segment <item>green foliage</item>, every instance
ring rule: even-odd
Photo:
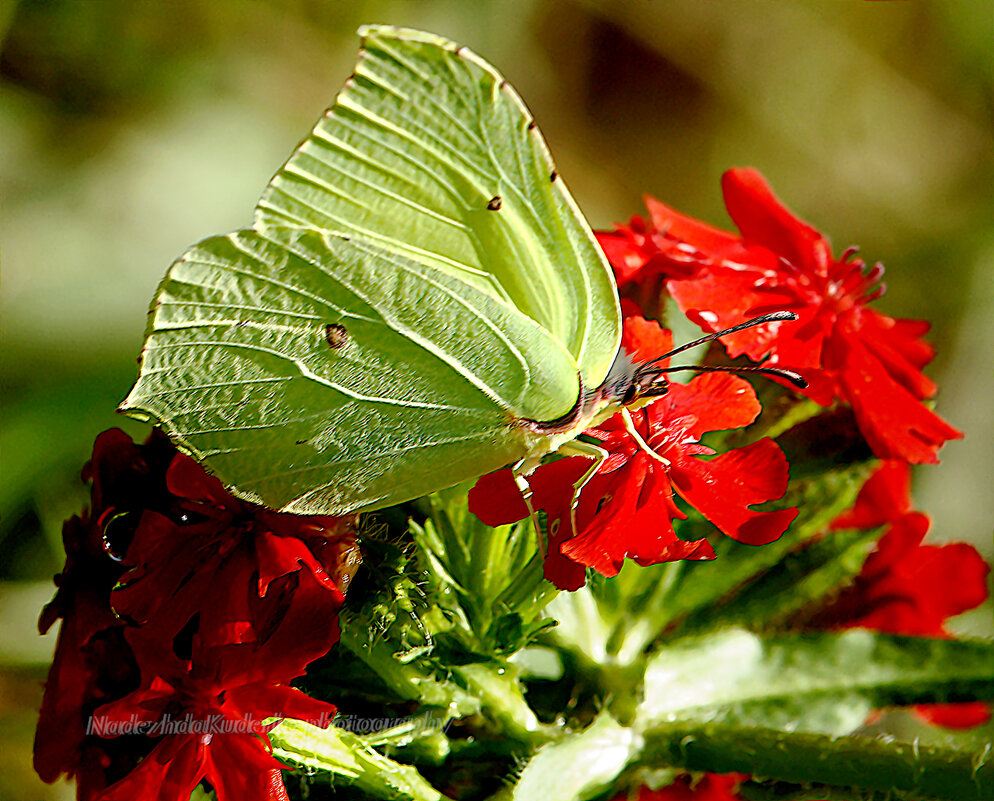
[[[540,616],[546,600],[535,564],[536,544],[529,524],[488,529],[465,512],[465,487],[431,496],[425,518],[411,521],[412,547],[382,551],[373,570],[393,564],[388,603],[368,605],[344,618],[342,644],[399,699],[418,700],[426,715],[432,707],[478,737],[470,747],[450,731],[411,732],[410,727],[359,738],[347,731],[326,733],[284,723],[278,730],[279,756],[331,774],[333,781],[360,784],[376,797],[424,798],[425,789],[410,765],[433,766],[432,771],[492,761],[491,769],[511,770],[506,791],[517,801],[588,799],[647,774],[669,782],[678,770],[740,771],[755,774],[745,792],[758,798],[916,798],[981,799],[991,780],[982,739],[931,747],[854,736],[875,707],[994,698],[994,645],[988,642],[905,637],[861,631],[788,633],[794,614],[830,596],[856,571],[880,531],[838,531],[793,548],[771,547],[780,557],[756,561],[765,549],[730,548],[722,556],[741,583],[720,585],[696,597],[692,615],[664,579],[675,567],[625,568],[616,579],[592,579],[585,590],[556,596]],[[552,725],[540,724],[526,699],[521,675],[532,676],[531,688],[574,684],[571,716]],[[566,671],[539,678],[515,668],[529,659],[507,658],[538,634],[565,658]],[[798,497],[841,491],[840,507],[849,504],[867,467],[858,465],[823,478],[798,480],[791,491]],[[374,762],[384,777],[363,779],[355,761],[374,748],[402,762]],[[382,600],[385,591],[357,584],[360,594]],[[559,626],[549,634],[541,629],[554,618]],[[807,525],[814,527],[823,515],[809,515]],[[481,570],[479,565],[499,565],[507,569]],[[747,622],[754,631],[731,626]]]
[[[411,530],[435,606],[433,613],[443,616],[451,626],[440,635],[479,658],[494,655],[510,655],[521,649],[553,621],[539,617],[546,604],[559,593],[544,579],[538,534],[529,521],[490,529],[467,510],[466,486],[440,492],[428,498],[432,516],[422,525],[412,522]]]
[[[718,724],[676,724],[648,733],[644,757],[689,769],[722,772],[752,771],[758,778],[744,788],[745,797],[757,799],[849,799],[853,801],[882,801],[886,799],[942,799],[946,801],[986,801],[994,791],[994,763],[990,746],[973,751],[964,751],[924,746],[917,743],[875,740],[862,737],[842,737],[785,731],[780,729]]]
[[[860,727],[873,707],[974,698],[994,698],[994,647],[991,643],[903,637],[859,630],[762,636],[734,628],[710,635],[667,642],[648,661],[636,724],[645,729],[677,719],[727,722],[838,735],[847,734]]]

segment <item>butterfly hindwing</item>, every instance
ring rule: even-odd
[[[339,514],[358,508],[376,508],[405,500],[522,458],[528,447],[519,420],[524,399],[548,415],[562,414],[559,397],[579,392],[575,362],[558,342],[533,321],[474,286],[366,242],[301,229],[271,228],[238,232],[202,242],[173,265],[157,295],[142,361],[141,376],[123,408],[149,416],[242,496],[289,511]]]

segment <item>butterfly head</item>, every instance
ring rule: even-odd
[[[800,389],[806,388],[807,382],[796,372],[784,368],[757,366],[725,366],[705,365],[667,366],[666,361],[673,355],[741,330],[765,323],[798,319],[794,312],[780,311],[756,317],[736,326],[714,333],[685,344],[649,361],[636,364],[630,355],[620,351],[601,389],[601,397],[613,400],[628,408],[636,409],[667,393],[670,384],[665,374],[678,371],[757,373],[778,377],[786,380]]]

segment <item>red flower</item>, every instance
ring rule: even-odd
[[[165,797],[186,787],[189,772],[212,776],[226,758],[230,761],[229,797],[241,798],[250,790],[258,798],[282,798],[282,783],[257,729],[213,751],[191,739],[163,741],[149,754],[155,742],[146,736],[103,740],[86,727],[92,713],[102,705],[103,714],[123,710],[207,712],[234,719],[248,710],[259,718],[281,715],[313,717],[314,703],[283,685],[303,672],[309,662],[326,653],[338,639],[337,613],[354,560],[355,537],[348,521],[277,514],[235,499],[189,458],[179,455],[164,435],[155,431],[144,445],[135,445],[122,431],[112,430],[99,435],[83,475],[92,482],[92,511],[66,521],[64,532],[67,560],[55,599],[43,611],[39,627],[44,631],[61,616],[63,624],[44,696],[35,742],[35,768],[47,782],[66,772],[77,779],[78,798],[90,801],[115,782],[114,797],[143,797],[139,782],[162,780]],[[168,697],[168,710],[156,705]]]
[[[211,647],[195,634],[191,661],[164,658],[157,634],[133,628],[128,636],[141,663],[152,663],[165,675],[155,675],[129,696],[99,708],[94,719],[94,729],[109,737],[125,734],[162,737],[140,765],[99,795],[100,801],[126,801],[147,796],[151,789],[162,800],[186,801],[202,779],[209,781],[220,801],[282,801],[287,798],[280,771],[284,766],[272,757],[266,734],[276,723],[262,723],[269,718],[296,718],[327,727],[336,709],[284,684],[297,673],[294,659],[286,660],[286,651],[294,647],[295,637],[308,627],[313,628],[315,609],[296,606],[296,619],[265,645]]]
[[[832,528],[873,528],[885,525],[890,526],[868,558],[854,583],[811,621],[812,625],[824,627],[860,627],[898,634],[941,637],[950,636],[945,627],[946,619],[981,605],[987,598],[986,579],[990,569],[976,549],[966,543],[953,543],[939,546],[922,544],[930,523],[927,515],[911,510],[909,465],[891,460],[882,464],[861,489],[853,509],[836,519]],[[953,705],[932,705],[918,708],[932,722],[957,727],[979,725],[990,718],[989,705],[979,702]]]
[[[749,777],[745,774],[727,774],[706,773],[697,775],[682,774],[674,782],[655,791],[644,786],[639,789],[637,795],[622,793],[615,797],[612,801],[739,801],[740,797],[737,792],[739,785]]]
[[[133,690],[139,680],[137,665],[123,636],[123,624],[112,611],[109,601],[111,590],[125,569],[111,554],[114,549],[127,547],[143,506],[161,502],[163,477],[174,451],[167,438],[156,431],[144,445],[135,445],[125,433],[113,428],[96,437],[92,458],[82,470],[83,480],[91,482],[91,510],[66,521],[62,530],[67,563],[56,579],[58,590],[54,599],[43,609],[38,625],[41,634],[62,618],[56,650],[45,687],[35,739],[33,766],[43,780],[53,783],[63,772],[79,778],[81,798],[89,797],[85,788],[103,788],[106,775],[129,770],[141,756],[132,748],[116,749],[110,753],[95,748],[87,734],[87,720],[97,706]]]
[[[650,199],[651,225],[635,217],[629,227],[598,235],[619,276],[619,283],[647,280],[656,274],[666,277],[669,291],[686,314],[710,333],[773,310],[794,311],[800,319],[782,331],[779,323],[758,326],[724,338],[729,353],[797,371],[808,380],[807,395],[824,406],[841,399],[852,407],[862,434],[878,456],[916,463],[936,463],[936,451],[945,441],[963,436],[922,404],[937,388],[920,370],[932,359],[933,349],[920,339],[929,329],[924,321],[890,318],[866,305],[882,293],[880,265],[870,269],[849,250],[836,260],[825,237],[789,212],[776,198],[760,174],[752,169],[733,169],[723,175],[726,208],[741,232],[741,237],[705,225]]]
[[[116,610],[138,624],[155,623],[165,641],[177,634],[195,614],[199,616],[202,634],[215,645],[252,641],[265,630],[265,623],[255,617],[260,608],[252,600],[264,598],[275,580],[305,570],[316,581],[304,585],[323,592],[327,615],[332,617],[345,596],[330,574],[338,568],[343,543],[355,545],[355,537],[349,520],[273,513],[266,508],[236,499],[189,457],[177,453],[166,474],[166,485],[174,501],[168,514],[150,511],[144,516],[124,561],[131,568],[111,597]],[[309,662],[324,650],[303,660]]]
[[[779,447],[768,438],[704,461],[716,452],[698,442],[705,432],[748,426],[761,409],[752,387],[744,380],[726,373],[705,373],[685,385],[672,383],[668,393],[635,415],[636,428],[658,457],[646,453],[631,437],[620,414],[586,433],[598,440],[609,456],[583,489],[575,513],[577,532],[573,532],[570,513],[574,483],[591,465],[585,457],[570,457],[539,467],[529,479],[533,507],[546,512],[549,528],[545,575],[561,589],[575,589],[583,584],[585,566],[607,576],[616,575],[626,557],[644,565],[674,560],[715,558],[708,540],[684,541],[678,538],[671,521],[687,517],[677,504],[674,493],[709,519],[719,530],[739,541],[760,546],[778,538],[797,514],[794,508],[762,513],[748,508],[782,496],[788,484],[787,463]],[[495,525],[527,517],[527,509],[508,469],[482,478],[470,494],[470,509],[486,524]],[[626,331],[632,351],[641,347],[644,319],[626,320]]]

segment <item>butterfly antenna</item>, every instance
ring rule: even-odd
[[[689,365],[663,368],[657,368],[655,372],[662,373],[678,371],[717,372],[743,373],[744,372],[761,374],[779,377],[786,380],[799,389],[805,389],[808,385],[807,381],[797,372],[783,368],[758,366],[743,366],[701,365],[693,366]]]
[[[781,378],[802,390],[808,386],[806,380],[794,371],[783,368],[759,366],[696,366],[650,367],[648,371],[645,368],[681,352],[739,331],[770,322],[797,320],[799,316],[793,312],[783,310],[762,315],[726,329],[705,336],[680,346],[642,365],[641,371],[654,374],[687,370],[703,372],[726,372],[739,373],[748,372],[773,376]]]
[[[697,346],[745,329],[770,322],[795,320],[799,318],[796,313],[788,311],[780,311],[770,313],[751,319],[732,327],[705,336],[680,346],[646,363],[649,364],[669,358],[674,355]]]

